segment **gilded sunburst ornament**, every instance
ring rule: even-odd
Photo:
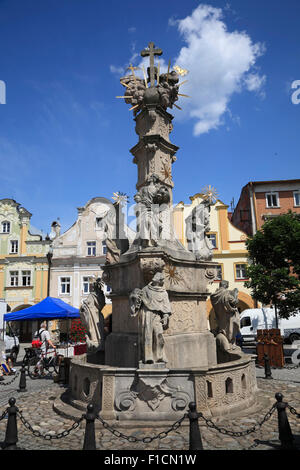
[[[182,281],[182,277],[177,271],[175,266],[167,265],[165,268],[165,274],[168,281],[172,284],[178,284]]]
[[[216,189],[210,185],[206,185],[201,191],[202,195],[203,193],[203,198],[209,201],[211,203],[209,204],[214,204],[217,200],[218,196],[218,193]]]
[[[178,74],[181,76],[184,76],[188,74],[189,73],[188,70],[184,69],[177,65],[176,64],[173,68],[177,73]]]
[[[114,192],[112,198],[114,200],[116,204],[121,205],[127,204],[129,202],[129,198],[125,193],[121,192]]]
[[[171,180],[172,179],[171,170],[167,165],[168,164],[163,163],[163,168],[162,166],[161,172],[160,172],[164,180],[164,181],[169,180]]]

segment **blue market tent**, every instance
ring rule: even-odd
[[[47,297],[39,303],[25,309],[14,312],[11,312],[4,315],[4,321],[21,321],[43,319],[47,320],[56,319],[80,318],[79,309],[73,307],[59,299],[51,297]]]

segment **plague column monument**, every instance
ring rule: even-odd
[[[207,237],[211,199],[209,194],[199,213],[192,216],[190,237],[196,252],[189,252],[176,238],[172,223],[172,192],[173,188],[172,169],[179,148],[170,142],[173,116],[168,112],[168,108],[179,107],[176,103],[180,95],[180,76],[187,72],[177,66],[171,71],[169,65],[167,73],[160,74],[159,65],[155,66],[155,57],[163,53],[150,42],[141,55],[149,58],[150,65],[140,78],[135,73],[136,68],[130,67],[131,74],[122,77],[120,81],[125,90],[123,98],[135,115],[135,130],[138,136],[138,142],[131,150],[133,161],[137,166],[136,203],[137,234],[132,244],[117,257],[110,257],[104,267],[103,281],[111,286],[112,314],[112,331],[105,338],[105,364],[95,364],[88,356],[72,359],[70,383],[73,406],[85,408],[87,402],[93,401],[98,407],[102,418],[111,422],[118,421],[152,422],[173,421],[181,417],[191,401],[196,401],[198,410],[209,415],[219,415],[244,408],[254,403],[256,383],[253,358],[236,350],[232,353],[232,341],[222,336],[224,328],[221,318],[217,339],[208,328],[206,312],[206,301],[209,294],[207,285],[215,279],[216,266],[212,260],[212,247]],[[222,351],[217,353],[218,343]]]

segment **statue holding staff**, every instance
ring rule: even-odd
[[[167,292],[164,287],[164,276],[161,272],[157,272],[153,277],[151,282],[142,289],[134,289],[129,298],[132,317],[139,315],[139,324],[140,354],[143,363],[148,364],[167,362],[164,350],[164,345],[163,330],[168,329],[169,319],[171,312],[171,307]]]
[[[103,283],[99,277],[91,286],[91,291],[87,298],[82,303],[79,310],[81,321],[86,331],[87,353],[95,353],[104,349],[104,318],[101,311],[105,305],[105,296],[102,289]]]

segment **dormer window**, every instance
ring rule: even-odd
[[[96,229],[103,229],[103,217],[96,217]]]
[[[11,225],[9,221],[3,221],[1,225],[2,229],[2,233],[10,233],[10,231]]]
[[[10,243],[10,253],[13,254],[17,254],[18,252],[18,240],[11,240]]]

